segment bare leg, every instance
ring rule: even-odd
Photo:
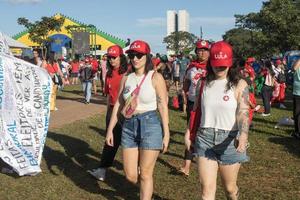
[[[138,148],[125,148],[127,149],[123,149],[123,162],[124,170],[127,180],[135,184],[137,183],[138,179],[138,154],[139,156]]]
[[[140,168],[141,172],[140,177],[140,199],[143,200],[151,200],[153,192],[153,173],[156,161],[159,154],[159,151],[155,150],[140,150]]]
[[[227,165],[220,165],[220,173],[223,185],[224,185],[227,196],[230,200],[237,200],[238,198],[238,192],[237,179],[239,170],[241,165],[240,163],[235,163],[237,164]]]
[[[198,157],[197,160],[198,164],[199,180],[200,178],[201,192],[202,192],[201,196],[203,200],[213,200],[215,199],[216,187],[217,175],[218,169],[218,165],[217,161],[206,159],[208,158],[202,157]]]

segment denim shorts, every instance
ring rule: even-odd
[[[240,153],[236,151],[236,140],[235,140],[238,135],[238,131],[228,131],[219,129],[209,128],[199,128],[197,132],[197,136],[195,141],[194,152],[195,156],[200,157],[205,157],[212,160],[216,160],[220,164],[228,165],[229,164],[241,163],[249,161],[249,157],[247,156],[246,152]]]
[[[163,133],[161,123],[156,111],[149,111],[144,113],[136,115],[129,119],[125,119],[123,123],[121,143],[123,148],[134,148],[154,150],[162,150],[162,145]]]

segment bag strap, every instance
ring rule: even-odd
[[[200,85],[200,89],[198,99],[198,101],[197,110],[200,105],[201,107],[201,98],[203,91],[205,83],[206,82],[205,79],[202,79]]]

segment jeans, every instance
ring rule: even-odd
[[[112,166],[114,159],[119,147],[121,142],[122,126],[121,122],[118,121],[118,122],[114,128],[113,131],[113,137],[114,145],[113,147],[108,145],[105,143],[102,151],[100,165],[101,168],[107,168]],[[107,130],[110,120],[113,108],[113,106],[109,106],[107,110],[106,117],[106,130]]]
[[[89,81],[83,81],[82,84],[84,95],[86,102],[90,102],[92,85],[92,80],[87,80]]]
[[[265,114],[269,114],[270,112],[270,103],[272,95],[273,89],[273,87],[265,85],[262,88],[261,95],[262,93],[262,98],[265,111],[264,112]]]
[[[140,114],[134,116],[129,119],[124,120],[122,133],[121,142],[123,148],[137,148],[147,150],[160,150],[164,147],[162,145],[163,135],[162,126],[159,118],[156,111],[147,111],[147,112]]]
[[[300,96],[296,95],[293,95],[293,111],[294,123],[295,131],[296,133],[300,133],[299,130],[300,132]]]
[[[197,157],[205,157],[211,160],[216,160],[219,164],[228,165],[237,163],[241,163],[249,161],[249,157],[247,156],[246,152],[240,153],[236,151],[237,143],[236,137],[239,135],[238,131],[229,131],[220,129],[210,128],[199,128],[197,132],[197,136],[196,137],[194,150]]]

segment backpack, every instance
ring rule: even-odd
[[[284,73],[279,73],[277,79],[278,83],[285,83],[286,81],[286,77]]]

